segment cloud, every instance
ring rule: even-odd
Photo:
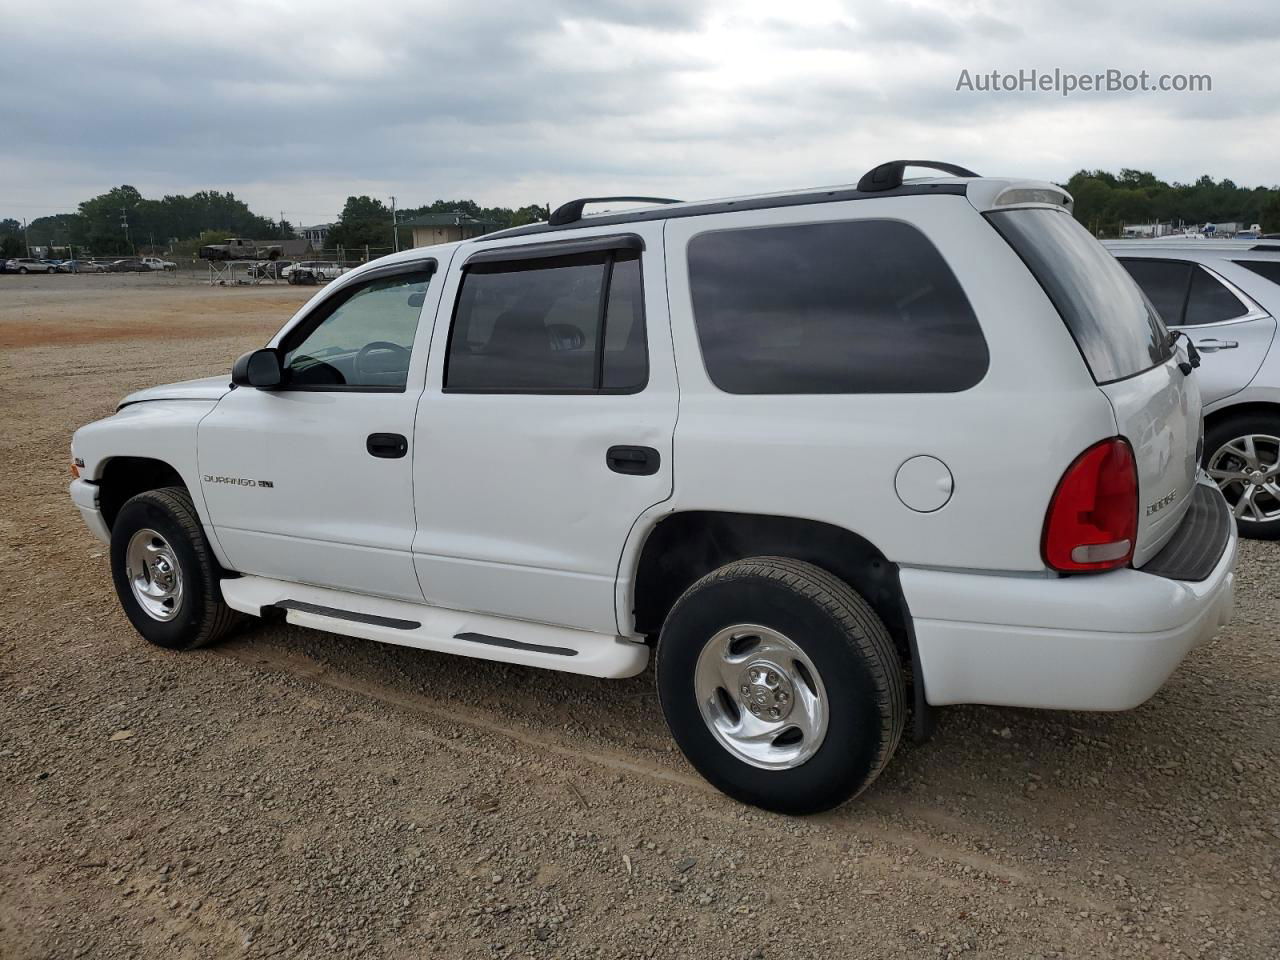
[[[407,206],[446,196],[513,205],[601,192],[649,192],[693,198],[855,180],[865,168],[897,156],[931,156],[985,171],[1062,179],[1080,167],[1139,167],[1169,178],[1191,179],[1206,171],[1250,185],[1275,180],[1273,132],[1280,124],[1280,81],[1267,65],[1280,59],[1280,11],[1271,0],[1210,4],[1187,0],[1076,0],[1068,14],[1049,0],[823,0],[781,7],[773,2],[592,0],[348,4],[337,0],[311,0],[303,10],[281,0],[231,0],[199,5],[66,0],[53,29],[44,17],[7,17],[5,54],[0,67],[0,216],[40,216],[127,181],[150,196],[206,188],[231,189],[262,213],[310,222],[334,218],[348,193],[394,194]],[[1212,74],[1211,94],[957,93],[959,72],[1054,68],[1083,73],[1107,70]]]

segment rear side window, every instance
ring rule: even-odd
[[[1245,260],[1239,260],[1234,262],[1276,284],[1280,284],[1280,260],[1261,261]]]
[[[945,393],[966,390],[982,380],[988,367],[988,349],[975,315],[956,278],[931,242],[918,229],[899,221],[863,220],[708,232],[694,237],[688,244],[689,275],[695,321],[706,370],[718,389],[737,394]]]
[[[1197,267],[1193,275],[1184,320],[1184,325],[1204,325],[1224,322],[1244,316],[1249,308],[1227,287],[1203,268]]]
[[[1097,383],[1104,384],[1136,375],[1168,360],[1172,355],[1171,339],[1163,321],[1121,264],[1067,212],[1044,208],[992,211],[986,216],[1027,265],[1061,315]]]
[[[1149,299],[1166,325],[1175,326],[1181,324],[1183,311],[1191,276],[1191,264],[1184,261],[1152,259],[1121,259],[1122,264]]]
[[[631,249],[551,258],[484,263],[467,266],[455,308],[444,381],[444,389],[473,392],[556,393],[636,392],[647,384],[648,364],[639,254]]]

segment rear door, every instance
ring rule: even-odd
[[[1129,441],[1136,459],[1139,486],[1138,535],[1133,564],[1140,567],[1161,548],[1176,529],[1191,500],[1197,469],[1196,454],[1203,406],[1197,376],[1181,372],[1173,338],[1154,308],[1121,264],[1064,209],[1024,208],[993,211],[986,215],[1031,269],[1066,323],[1088,368],[1113,407],[1119,434]]]
[[[412,553],[426,601],[450,608],[616,633],[615,581],[622,548],[635,521],[647,508],[671,497],[673,473],[672,445],[678,402],[663,267],[662,223],[628,224],[625,235],[602,228],[553,243],[535,235],[519,243],[492,241],[462,247],[442,293],[441,319],[433,337],[426,389],[418,408],[413,469],[418,525]]]
[[[1201,364],[1197,376],[1204,404],[1208,405],[1240,391],[1252,381],[1266,355],[1276,331],[1276,321],[1232,282],[1210,267],[1189,261],[1165,258],[1143,258],[1123,257],[1120,261],[1154,304],[1168,326],[1186,333],[1201,354]]]

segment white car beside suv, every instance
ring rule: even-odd
[[[1206,416],[1204,467],[1220,486],[1236,517],[1241,535],[1262,539],[1280,539],[1280,350],[1275,345],[1280,303],[1280,242],[1180,239],[1112,241],[1105,243],[1135,279],[1171,329],[1185,333],[1200,354],[1199,382]]]
[[[891,759],[908,719],[908,675],[918,734],[935,704],[980,703],[1083,710],[1125,710],[1152,696],[1191,647],[1209,638],[1231,613],[1237,533],[1219,489],[1197,470],[1201,420],[1198,372],[1120,265],[1069,214],[1070,197],[1053,184],[983,177],[943,163],[893,161],[846,187],[583,215],[590,198],[563,204],[547,222],[387,257],[348,273],[311,298],[265,347],[243,355],[228,375],[143,390],[74,435],[71,495],[91,529],[110,545],[112,576],[126,615],[149,642],[184,650],[217,640],[246,613],[387,643],[603,677],[635,676],[656,649],[656,687],[672,734],[694,767],[728,795],[779,811],[823,810],[863,790]],[[939,168],[949,176],[903,181],[907,165]]]

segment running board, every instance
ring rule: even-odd
[[[647,645],[611,635],[453,610],[253,576],[244,576],[220,581],[224,600],[233,609],[259,617],[269,608],[281,609],[291,624],[354,637],[477,658],[600,677],[617,678],[633,676],[643,671],[648,661]]]

